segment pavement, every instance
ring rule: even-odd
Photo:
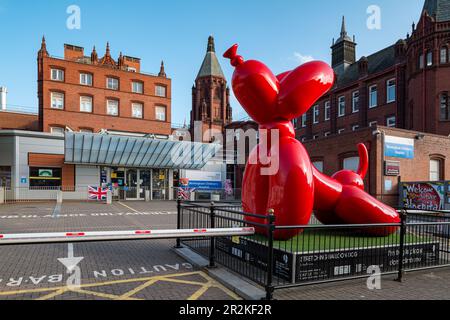
[[[0,246],[0,300],[140,300],[239,300],[246,296],[243,291],[234,289],[220,279],[226,270],[220,268],[212,272],[194,264],[174,252],[174,240],[145,240],[139,241],[30,245]],[[54,203],[30,203],[0,205],[0,234],[13,233],[62,232],[167,229],[176,229],[176,202],[116,202],[111,205],[87,202],[66,202],[59,206]],[[302,287],[276,291],[275,298],[279,300],[431,300],[450,299],[450,268],[406,274],[404,283],[395,282],[393,277],[382,277],[381,290],[368,290],[365,279]],[[59,259],[72,257],[80,262],[69,271]],[[240,286],[233,277],[227,274],[234,287]]]
[[[404,276],[404,280],[400,283],[396,281],[397,276],[390,276],[382,277],[381,284],[381,289],[369,290],[367,286],[367,280],[355,280],[335,283],[307,286],[299,288],[276,291],[274,299],[283,300],[384,300],[450,300],[450,268],[419,272],[408,273]]]
[[[199,268],[193,266],[173,252],[174,240],[147,240],[141,241],[58,244],[8,246],[0,247],[0,300],[72,300],[98,300],[128,300],[132,299],[157,300],[237,300],[241,298],[214,280]],[[133,230],[148,229],[169,229],[176,228],[176,202],[139,202],[115,203],[109,206],[97,203],[74,203],[66,202],[59,207],[50,203],[9,204],[0,206],[0,233],[19,233]],[[68,257],[82,258],[77,268],[69,272],[59,259]],[[79,272],[81,281],[80,286],[71,286],[78,283],[73,281],[75,272]]]

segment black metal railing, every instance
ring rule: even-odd
[[[275,222],[276,212],[271,211],[265,214],[253,214],[242,212],[241,204],[237,202],[222,203],[192,202],[178,201],[178,228],[183,229],[201,228],[254,227],[257,231],[257,235],[241,237],[223,237],[212,239],[189,239],[177,240],[177,246],[185,245],[210,260],[210,266],[214,267],[218,263],[264,287],[267,294],[267,299],[271,299],[275,290],[300,286],[368,277],[375,273],[382,275],[395,274],[400,282],[405,272],[450,266],[450,217],[439,213],[409,213],[402,211],[402,223],[386,224],[343,225],[322,225],[313,217],[309,225],[297,226],[276,226]],[[282,232],[293,236],[286,241],[279,241]],[[377,234],[380,236],[367,236],[367,234]]]

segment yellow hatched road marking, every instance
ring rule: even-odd
[[[117,298],[117,300],[121,300],[129,298],[143,290],[148,287],[152,285],[161,280],[159,277],[146,282],[143,284],[132,290]]]
[[[187,300],[193,301],[197,300],[211,288],[211,286],[208,282],[207,284],[203,286],[195,293],[190,297]]]
[[[21,290],[4,292],[0,292],[0,296],[10,296],[34,293],[47,293],[47,294],[35,300],[48,300],[64,294],[64,293],[71,292],[95,296],[108,299],[119,300],[141,300],[136,298],[132,298],[132,296],[160,281],[165,282],[180,283],[189,285],[200,286],[200,288],[187,300],[197,300],[207,292],[211,288],[218,288],[234,300],[238,300],[242,299],[233,292],[215,281],[203,272],[197,271],[198,272],[185,273],[168,275],[134,279],[118,280],[99,283],[84,284],[77,288],[67,287],[60,287],[36,289]],[[87,290],[85,289],[121,284],[136,283],[139,282],[146,282],[122,295],[116,295],[93,291]],[[176,279],[182,277],[191,276],[194,275],[198,275],[205,279],[208,282],[204,283],[180,279]]]
[[[117,203],[129,209],[130,210],[131,210],[136,213],[140,213],[141,212],[134,209],[129,206],[124,204],[125,203],[119,202]]]
[[[37,300],[48,300],[60,295],[64,294],[65,293],[70,290],[67,288],[64,288],[57,290],[54,292],[49,294],[36,299]]]

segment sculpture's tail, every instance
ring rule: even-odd
[[[369,165],[369,156],[367,148],[363,143],[362,143],[358,145],[359,156],[360,160],[359,163],[359,167],[357,173],[363,180],[366,176],[368,171]]]

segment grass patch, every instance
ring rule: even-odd
[[[319,251],[345,249],[365,248],[374,247],[382,247],[398,245],[400,244],[400,234],[396,233],[386,237],[373,237],[355,234],[348,232],[333,232],[321,230],[313,231],[309,230],[287,241],[274,241],[274,248],[289,252],[302,252]],[[408,233],[405,239],[405,244],[420,243],[426,242],[424,238]],[[256,235],[248,239],[264,244],[268,243],[267,237],[260,235]]]

